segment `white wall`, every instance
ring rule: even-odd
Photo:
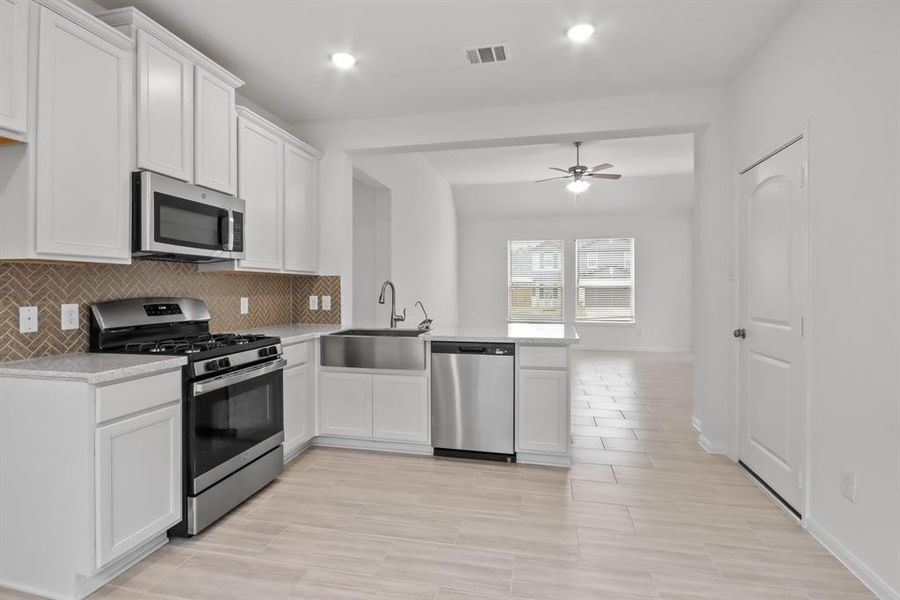
[[[440,323],[455,323],[457,319],[457,221],[450,184],[439,175],[420,153],[354,157],[356,168],[390,189],[390,232],[391,258],[390,275],[397,289],[397,312],[407,307],[408,317],[403,326],[415,326],[423,319],[422,311],[413,305],[421,298],[432,319]],[[377,297],[382,282],[377,280],[377,285],[370,290],[358,290]],[[389,317],[385,316],[382,325],[387,324]]]
[[[636,324],[575,324],[581,337],[580,350],[691,350],[691,309],[692,215],[690,211],[693,188],[693,175],[625,179],[612,183],[600,182],[577,200],[561,185],[505,184],[455,186],[453,190],[459,213],[459,321],[473,327],[505,323],[507,316],[507,240],[562,239],[565,243],[565,313],[567,322],[574,323],[575,239],[597,237],[635,237]]]
[[[811,244],[810,420],[809,525],[830,540],[831,546],[885,597],[897,598],[900,591],[900,363],[900,295],[898,291],[900,223],[898,173],[900,161],[900,10],[895,2],[804,2],[740,75],[733,89],[736,170],[809,122],[809,191],[811,202]],[[857,500],[855,504],[841,497],[840,480],[843,470],[856,472]]]
[[[390,279],[391,257],[391,234],[390,191],[374,188],[354,178],[353,185],[353,245],[354,257],[353,270],[356,280],[354,288],[354,325],[361,327],[385,326],[389,321],[390,308],[387,304],[381,305],[377,304],[378,292],[383,281]]]

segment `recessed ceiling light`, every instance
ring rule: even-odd
[[[567,37],[572,41],[578,43],[584,42],[592,36],[595,30],[594,26],[588,23],[582,23],[572,26],[567,32]]]
[[[338,68],[347,69],[353,67],[356,63],[356,58],[352,54],[344,52],[338,52],[331,55],[331,60]]]

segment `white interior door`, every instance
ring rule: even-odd
[[[741,461],[798,512],[803,509],[803,419],[805,364],[803,318],[807,289],[807,197],[805,191],[805,143],[801,138],[741,175],[741,236],[740,329],[735,332],[738,338],[742,333],[740,386],[741,400]]]

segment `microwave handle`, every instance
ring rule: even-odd
[[[228,211],[227,215],[220,215],[218,227],[219,231],[218,240],[219,244],[223,250],[231,250],[232,244],[232,238],[233,218],[230,211]]]
[[[226,248],[229,252],[234,250],[234,226],[235,220],[233,211],[229,210],[228,213],[228,242]]]

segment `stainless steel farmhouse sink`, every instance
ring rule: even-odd
[[[353,329],[337,332],[332,335],[341,336],[354,336],[375,337],[379,336],[392,337],[418,337],[424,332],[419,330],[406,328],[403,329],[397,328],[392,329],[387,328],[383,329]]]
[[[423,332],[415,329],[351,329],[320,337],[321,365],[327,367],[378,369],[424,370],[426,363],[425,341],[420,337]]]

